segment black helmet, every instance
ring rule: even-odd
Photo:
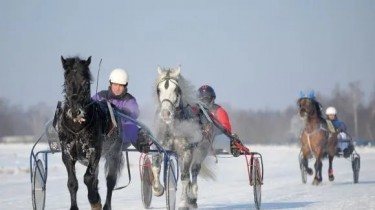
[[[211,86],[207,85],[204,85],[200,87],[198,91],[199,93],[199,99],[203,102],[208,106],[212,105],[213,102],[216,97],[215,91],[214,90]]]
[[[208,97],[215,99],[216,97],[215,91],[214,90],[211,86],[207,85],[204,85],[200,87],[198,91],[199,91],[199,98],[203,98]]]

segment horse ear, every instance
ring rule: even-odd
[[[62,55],[61,58],[61,60],[64,70],[66,66],[66,61]]]
[[[300,90],[300,98],[304,97],[305,95],[302,90],[301,92]]]
[[[180,74],[181,70],[181,66],[179,65],[177,68],[173,69],[172,74],[173,77],[178,77]]]
[[[86,60],[86,64],[89,65],[90,65],[91,61],[91,56],[88,56],[90,57]]]
[[[160,66],[158,65],[157,69],[160,76],[162,74],[162,70]]]

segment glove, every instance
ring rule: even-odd
[[[146,133],[146,132],[141,129],[140,128],[138,135],[138,140],[136,146],[135,146],[138,151],[142,153],[148,153],[150,150],[150,144],[148,139],[149,139],[147,134]]]
[[[242,144],[240,140],[238,140],[238,135],[236,134],[232,134],[232,137],[230,142],[231,150],[231,154],[235,157],[237,157],[244,153],[237,146],[237,144],[243,145]]]
[[[138,148],[137,150],[142,153],[148,153],[150,150],[150,144],[149,146],[148,142],[142,142],[144,143],[139,143]]]

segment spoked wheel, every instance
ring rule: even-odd
[[[152,181],[153,177],[151,169],[151,163],[149,158],[147,157],[149,156],[145,156],[143,160],[143,163],[141,167],[141,193],[142,201],[144,208],[148,209],[150,206],[152,199]]]
[[[262,179],[261,175],[262,173],[260,167],[259,160],[256,158],[254,158],[253,163],[251,177],[252,175],[253,186],[254,200],[256,209],[258,209],[259,210],[261,205],[261,191]]]
[[[45,183],[46,177],[45,178],[46,175],[42,160],[37,160],[35,164],[34,165],[32,173],[32,200],[33,209],[36,210],[44,210],[45,206],[45,201],[46,187]]]
[[[352,163],[353,175],[353,179],[354,183],[358,183],[359,178],[360,164],[360,158],[358,154],[353,154],[352,157]]]
[[[303,159],[302,152],[300,152],[299,157],[299,163],[301,175],[302,183],[306,184],[307,180],[307,172],[303,164]]]
[[[170,159],[167,164],[166,170],[166,181],[165,185],[166,193],[166,201],[167,209],[170,210],[174,210],[176,207],[176,197],[177,185],[177,181],[178,177],[175,176],[177,176],[176,167],[172,159]]]

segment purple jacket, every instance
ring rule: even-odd
[[[92,99],[98,101],[107,100],[114,105],[123,112],[134,119],[137,119],[139,116],[139,108],[136,100],[131,94],[126,92],[119,96],[114,96],[110,90],[103,90],[98,93],[92,97]],[[127,121],[123,119],[122,122],[122,126],[123,130],[122,135],[123,145],[124,145],[126,149],[130,144],[136,145],[136,143],[138,139],[138,126],[129,121]]]

